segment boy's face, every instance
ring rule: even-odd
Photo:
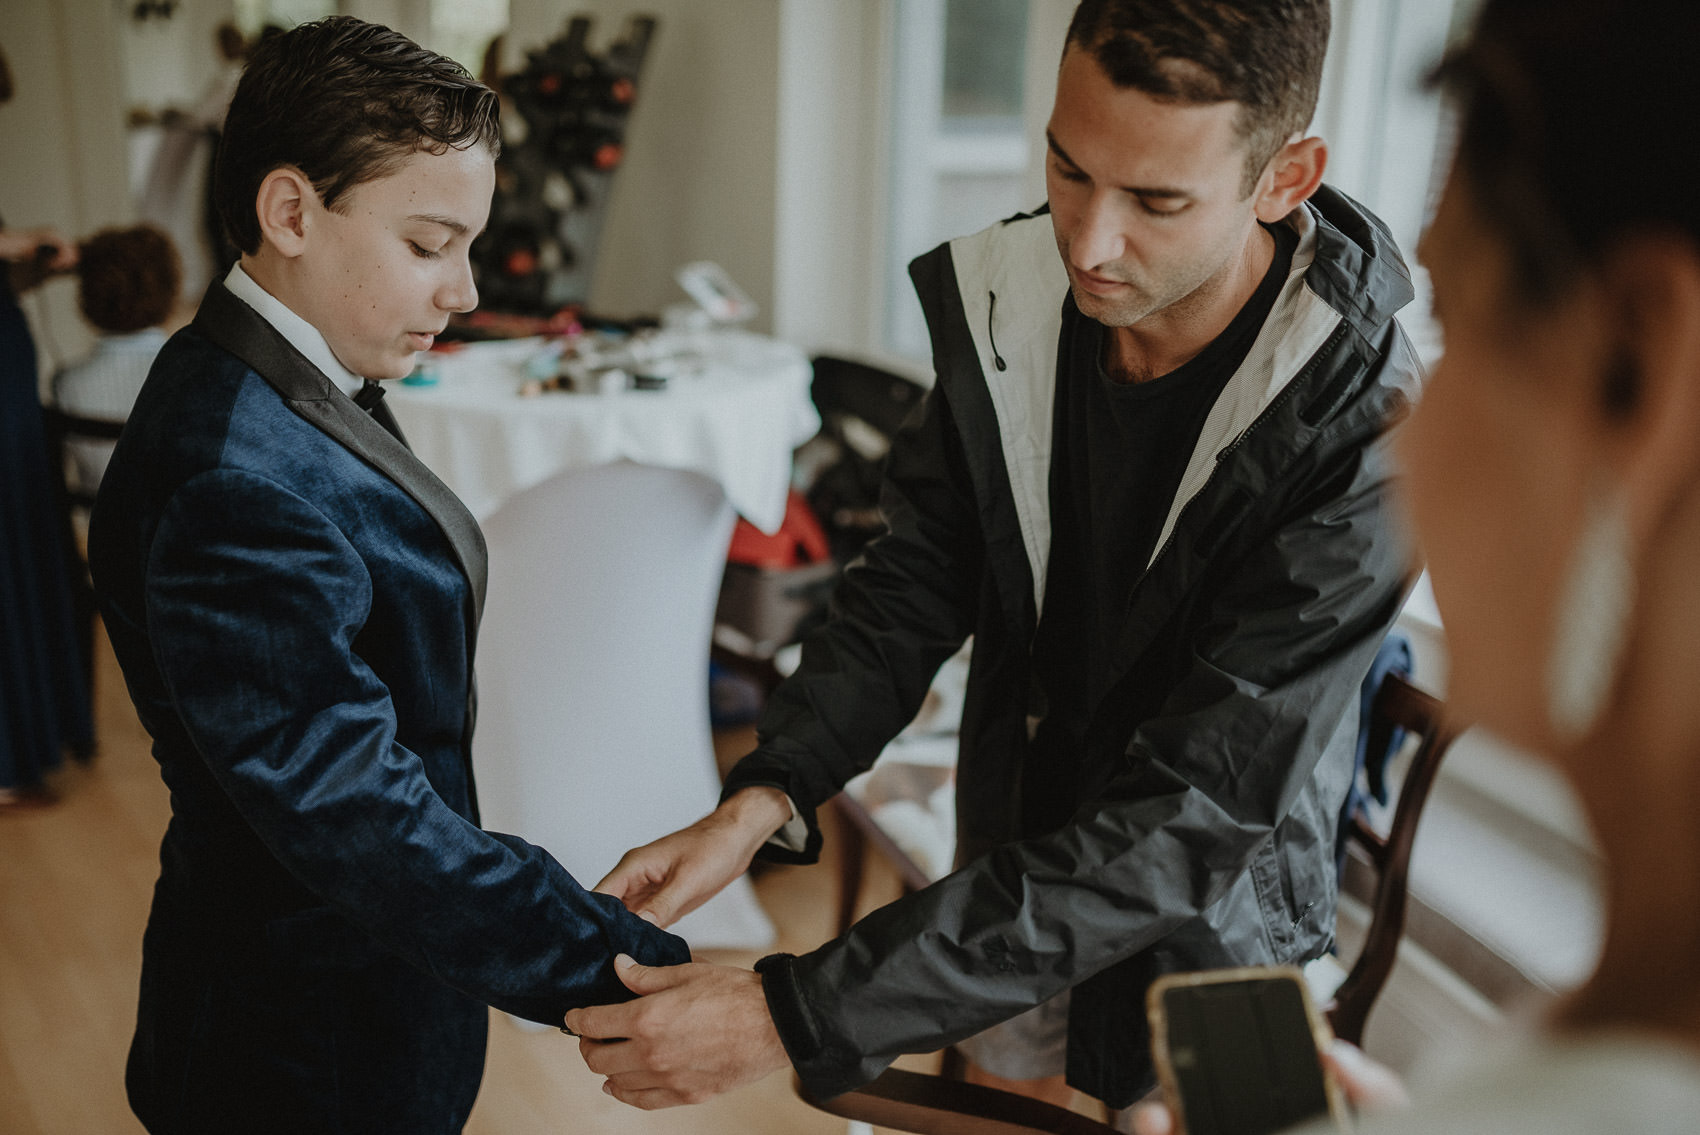
[[[304,293],[298,301],[311,309],[298,312],[324,335],[335,356],[354,374],[375,379],[404,377],[413,370],[417,353],[430,347],[452,313],[472,310],[478,302],[469,259],[470,244],[487,222],[495,180],[493,156],[481,145],[442,153],[416,152],[391,174],[359,185],[343,196],[336,211],[325,209],[314,200],[304,213],[308,236],[297,264]]]

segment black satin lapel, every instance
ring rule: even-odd
[[[447,539],[473,590],[473,634],[481,620],[487,584],[487,548],[479,525],[461,501],[403,443],[336,389],[335,385],[274,328],[217,280],[209,288],[194,320],[195,330],[239,359],[278,390],[292,410],[390,478],[431,515]]]

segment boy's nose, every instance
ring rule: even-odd
[[[439,294],[438,303],[444,310],[463,313],[471,311],[476,308],[479,299],[469,259],[461,263],[454,277]]]

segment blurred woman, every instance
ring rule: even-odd
[[[1607,938],[1596,972],[1529,1037],[1482,1060],[1443,1093],[1359,1127],[1371,1133],[1644,1133],[1694,1131],[1700,1112],[1700,611],[1700,196],[1690,172],[1700,164],[1700,141],[1688,126],[1700,112],[1700,71],[1689,56],[1700,37],[1700,5],[1690,0],[1487,0],[1474,36],[1440,70],[1461,111],[1460,150],[1421,256],[1431,271],[1446,350],[1402,439],[1407,497],[1447,629],[1452,711],[1552,760],[1577,788],[1606,864]],[[1141,1132],[1167,1127],[1142,1115]]]
[[[1573,783],[1591,820],[1606,867],[1607,936],[1597,971],[1520,1054],[1479,1070],[1440,1107],[1409,1113],[1398,1129],[1460,1131],[1691,1131],[1700,1111],[1700,621],[1700,199],[1692,180],[1700,145],[1686,125],[1700,109],[1700,73],[1689,56],[1700,30],[1700,7],[1691,0],[1489,0],[1473,40],[1442,67],[1442,79],[1459,98],[1463,130],[1453,172],[1421,254],[1432,276],[1446,351],[1403,438],[1410,504],[1447,629],[1452,675],[1447,697],[1456,713],[1554,761]]]
[[[85,749],[92,744],[92,728],[82,667],[75,645],[61,528],[45,449],[34,342],[14,294],[76,264],[76,248],[51,229],[7,229],[0,222],[0,813],[52,802],[44,782],[45,774],[59,763],[63,746]]]

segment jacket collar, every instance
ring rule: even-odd
[[[1209,413],[1153,551],[1149,569],[1135,590],[1118,639],[1112,670],[1123,671],[1229,534],[1256,504],[1257,491],[1309,445],[1357,389],[1340,384],[1343,377],[1360,372],[1336,356],[1346,351],[1360,358],[1412,294],[1408,271],[1383,226],[1344,195],[1325,188],[1288,220],[1300,235],[1287,282],[1253,347]],[[1007,613],[1031,632],[1042,606],[1050,548],[1049,484],[1058,347],[1067,282],[1047,216],[1021,215],[918,259],[910,268],[932,329],[939,386],[949,395],[980,499],[981,523],[989,548],[1008,547],[991,560]]]
[[[471,586],[473,634],[481,618],[487,583],[487,547],[475,519],[460,501],[412,452],[337,388],[335,384],[256,311],[231,293],[221,281],[212,282],[193,322],[196,331],[249,366],[280,394],[290,409],[395,482],[430,515],[442,531]]]

